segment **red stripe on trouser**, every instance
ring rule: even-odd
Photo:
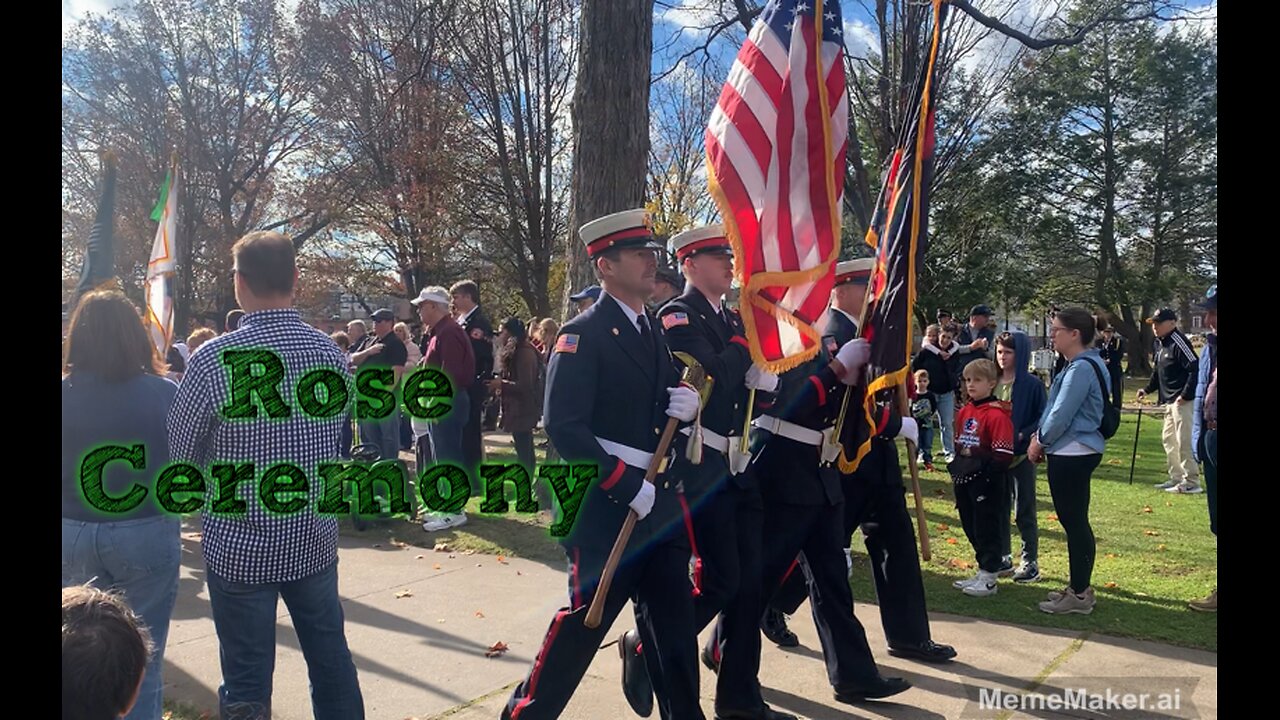
[[[778,584],[779,588],[785,583],[798,565],[799,555],[797,555],[787,570]]]
[[[524,708],[534,702],[534,696],[540,674],[546,658],[564,620],[570,614],[567,610],[558,611],[552,622],[547,635],[537,657],[528,682],[527,694],[516,705],[511,713],[512,720],[517,720]]]
[[[702,560],[697,550],[694,530],[690,511],[684,493],[680,491],[677,495],[681,506],[684,522],[689,539],[694,560],[693,588],[692,592],[694,597],[701,595]]]

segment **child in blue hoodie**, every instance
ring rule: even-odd
[[[1001,576],[1012,574],[1015,582],[1030,583],[1040,580],[1038,565],[1038,532],[1036,510],[1036,465],[1026,459],[1028,445],[1039,424],[1046,400],[1046,392],[1043,382],[1029,371],[1030,343],[1025,333],[1016,331],[1001,333],[996,339],[996,354],[1000,375],[995,394],[998,400],[1010,405],[1014,434],[1014,458],[1010,467],[1011,487],[1004,497],[1005,507],[1002,513],[1001,536],[1003,554]],[[1011,554],[1011,531],[1007,516],[1016,507],[1016,522],[1022,541],[1020,564],[1014,572]]]

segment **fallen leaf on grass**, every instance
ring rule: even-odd
[[[1157,551],[1164,551],[1167,549],[1165,544],[1159,544],[1157,547]]]
[[[1052,522],[1056,522],[1058,521],[1058,517],[1054,514],[1050,514],[1047,516],[1047,520]]]
[[[950,566],[960,569],[972,569],[972,564],[968,562],[958,558],[954,558],[949,561]]]
[[[1145,530],[1143,535],[1150,536],[1159,536],[1160,532],[1153,530]]]
[[[1144,506],[1141,512],[1146,514],[1153,513],[1153,510],[1151,506]]]
[[[958,542],[956,538],[952,537],[946,539],[947,544],[951,545],[955,545],[959,543]]]
[[[1111,465],[1115,466],[1122,465],[1122,461],[1118,459],[1112,459],[1107,461],[1108,464]]]
[[[945,495],[945,491],[944,490],[940,488],[936,488],[934,491],[935,495],[940,497]]]
[[[409,597],[412,597],[412,592],[408,589],[404,589],[395,593],[395,597],[398,599]]]
[[[1108,582],[1103,586],[1109,589],[1114,589],[1118,587],[1117,583],[1113,582]]]
[[[949,530],[949,526],[946,524],[938,524],[937,527],[938,530],[944,532]]]
[[[1119,556],[1115,553],[1108,553],[1104,556],[1108,559],[1114,559],[1118,557]]]
[[[499,641],[494,644],[486,651],[485,656],[488,658],[492,658],[500,656],[506,652],[509,648],[504,642]]]

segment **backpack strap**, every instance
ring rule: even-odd
[[[1097,379],[1102,398],[1105,405],[1107,397],[1107,389],[1102,372],[1098,364],[1088,360],[1087,358],[1081,358],[1086,360],[1093,369]]]

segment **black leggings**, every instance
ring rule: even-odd
[[[1088,520],[1091,475],[1100,463],[1102,454],[1071,456],[1049,454],[1047,458],[1049,487],[1058,519],[1066,534],[1069,554],[1070,588],[1080,594],[1090,587],[1096,552],[1095,538]]]

